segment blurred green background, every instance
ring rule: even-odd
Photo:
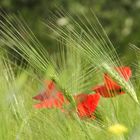
[[[58,10],[62,9],[67,12],[69,12],[72,16],[79,15],[80,17],[81,12],[88,15],[91,11],[92,8],[93,10],[99,19],[99,20],[107,33],[110,39],[116,48],[120,55],[125,54],[129,48],[129,43],[136,44],[134,45],[139,46],[140,28],[140,0],[50,0],[0,0],[0,2],[1,8],[9,14],[14,13],[18,14],[19,13],[23,16],[29,26],[44,46],[49,48],[51,52],[52,51],[56,49],[56,42],[48,37],[49,33],[43,24],[43,22],[47,22],[48,19],[52,17],[52,14],[55,14]],[[89,20],[93,18],[88,16]]]

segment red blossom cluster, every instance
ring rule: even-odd
[[[93,113],[94,113],[99,103],[100,98],[101,96],[104,97],[109,98],[113,97],[117,95],[120,95],[125,93],[120,85],[113,80],[107,73],[104,73],[104,84],[102,85],[96,86],[93,88],[94,94],[84,94],[84,93],[77,95],[73,96],[76,104],[77,112],[78,116],[83,118],[84,117],[94,117]],[[69,103],[69,102],[64,96],[62,92],[58,91],[56,87],[55,82],[51,81],[45,81],[45,90],[38,95],[34,97],[33,98],[33,99],[40,100],[40,103],[36,104],[34,107],[38,109],[43,108],[58,108],[64,111],[63,104],[68,105]],[[131,75],[131,71],[130,67],[116,67],[115,69],[120,76],[123,76],[121,77],[125,79],[124,80],[128,81]]]

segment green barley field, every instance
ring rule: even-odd
[[[94,10],[90,9],[90,13],[89,17],[83,13],[79,16],[75,14],[75,17],[68,12],[60,10],[56,14],[52,14],[51,19],[44,21],[40,21],[46,34],[46,38],[53,40],[53,45],[56,48],[52,51],[45,46],[38,38],[30,28],[22,14],[9,14],[2,9],[0,23],[0,140],[110,140],[140,140],[140,48],[134,44],[129,44],[128,48],[125,52],[120,54],[118,50],[109,38]]]

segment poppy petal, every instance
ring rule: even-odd
[[[110,91],[110,89],[113,90],[119,90],[121,87],[109,76],[106,72],[104,75],[104,81],[106,86]],[[127,81],[128,81],[131,75],[131,71],[130,67],[116,67],[115,69],[119,74],[120,75]]]
[[[60,93],[59,93],[55,96],[57,97],[51,97],[42,101],[41,103],[35,105],[34,107],[38,109],[41,108],[61,108],[64,102],[64,96]]]
[[[86,99],[77,105],[78,115],[81,117],[90,117],[95,110],[98,104],[100,98],[100,94],[98,93],[94,94],[92,94],[88,95]]]
[[[52,107],[56,108],[59,108],[60,106],[60,105],[57,100],[51,99],[47,100],[45,100],[40,103],[35,105],[34,107],[38,109],[43,108],[54,108]]]
[[[123,77],[124,77],[125,80],[128,81],[132,74],[131,68],[129,67],[116,67],[115,70]]]
[[[110,93],[108,89],[107,89],[105,85],[100,85],[102,86],[97,86],[92,89],[95,91],[95,92],[100,94],[101,96],[106,97],[112,97],[114,95]]]
[[[47,97],[48,99],[48,95],[45,91],[43,92],[42,92],[39,94],[33,97],[33,99],[42,101],[46,99]]]
[[[33,99],[43,101],[44,99],[42,95],[40,93],[39,95],[35,95],[37,96],[32,97]]]
[[[121,88],[114,90],[110,90],[104,85],[100,85],[102,86],[97,86],[92,89],[97,93],[98,93],[102,96],[106,98],[113,97],[117,95],[118,94],[124,94],[125,92],[121,90]]]
[[[54,82],[50,80],[49,82],[49,80],[45,80],[45,85],[46,89],[51,90],[55,89],[55,83]]]
[[[46,85],[46,89],[44,91],[37,95],[33,97],[33,99],[42,101],[50,97],[53,92],[54,94],[55,90],[55,83],[52,81],[47,81],[46,79],[45,83]]]
[[[75,96],[74,97],[74,98],[77,104],[83,102],[88,96],[88,94],[87,94],[81,93],[83,94],[79,94]]]

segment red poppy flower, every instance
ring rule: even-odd
[[[64,96],[60,93],[58,91],[58,94],[57,92],[55,96],[51,96],[45,99],[39,103],[35,105],[33,106],[38,109],[43,108],[62,108],[62,106],[64,102]]]
[[[56,92],[55,83],[52,81],[45,81],[45,90],[39,94],[33,97],[33,99],[43,101],[53,95],[56,94],[57,90]]]
[[[45,91],[44,91],[40,94],[34,97],[33,98],[33,99],[40,100],[41,102],[33,106],[38,109],[43,108],[58,108],[62,110],[62,111],[67,113],[68,111],[63,108],[64,102],[67,106],[69,104],[68,100],[65,99],[63,94],[62,93],[57,91],[55,85],[56,84],[52,81],[48,81],[50,82],[46,82],[46,87]],[[74,96],[75,102],[76,102],[77,112],[80,117],[93,117],[92,115],[96,108],[98,104],[100,98],[100,94],[96,93],[97,94],[81,94]]]
[[[57,108],[61,108],[64,102],[64,97],[62,93],[56,90],[56,87],[54,82],[52,81],[45,81],[45,83],[46,89],[38,95],[33,97],[33,99],[40,100],[41,102],[35,105],[35,108],[50,108],[54,107]]]
[[[75,99],[77,103],[77,111],[79,112],[77,112],[80,117],[93,117],[92,113],[93,115],[93,113],[96,109],[97,108],[100,97],[100,94],[96,93],[97,94],[81,94],[76,96]]]
[[[113,80],[106,72],[104,75],[104,85],[100,85],[93,88],[94,91],[98,93],[104,97],[112,97],[118,94],[123,94],[125,93],[122,89],[120,85]],[[118,73],[119,75],[123,77],[126,81],[128,81],[131,75],[131,71],[130,67],[116,67],[115,69]]]

